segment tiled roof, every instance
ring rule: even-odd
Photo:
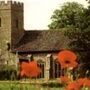
[[[18,44],[16,45],[16,49],[14,50],[17,50],[19,52],[28,52],[43,51],[55,51],[63,49],[68,48],[68,45],[70,41],[68,38],[68,37],[65,36],[63,30],[62,31],[60,30],[38,30],[40,31],[36,30],[32,30],[34,31],[25,31],[25,34]]]

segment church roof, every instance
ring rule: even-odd
[[[68,37],[65,36],[63,30],[62,31],[58,30],[33,30],[31,31],[25,31],[25,33],[23,37],[20,41],[16,46],[16,50],[19,52],[31,52],[40,51],[38,52],[47,51],[58,51],[62,49],[68,48],[68,45],[70,41],[68,38]]]

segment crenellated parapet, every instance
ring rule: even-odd
[[[22,2],[12,1],[8,0],[10,1],[5,2],[5,0],[1,1],[0,2],[0,17],[1,21],[0,30],[0,42],[2,39],[2,43],[3,42],[7,41],[10,42],[11,46],[14,47],[14,46],[18,41],[19,43],[19,38],[20,40],[23,35],[24,31],[23,27],[24,25],[23,21],[24,23],[23,16],[24,15],[23,12],[24,12],[23,9],[23,3]]]
[[[10,1],[4,2],[6,1],[0,1],[0,9],[11,9],[12,8],[17,10],[17,8],[20,9],[24,8],[23,7],[23,3],[15,1]]]

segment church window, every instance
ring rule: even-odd
[[[18,20],[16,20],[16,27],[17,29],[19,25],[18,24]]]
[[[61,67],[59,63],[60,62],[56,62],[59,60],[55,59],[55,76],[56,78],[60,77],[60,74],[62,74],[61,71],[62,73],[61,68]]]
[[[0,28],[1,26],[1,17],[0,19]]]
[[[44,74],[45,64],[42,59],[39,59],[38,61],[38,65],[40,68],[42,72],[43,73],[39,73],[41,74],[36,78],[44,78]]]

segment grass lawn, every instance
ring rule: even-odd
[[[45,86],[37,85],[32,85],[28,83],[24,83],[14,82],[10,82],[12,81],[8,82],[7,81],[5,82],[6,81],[1,81],[0,84],[0,90],[65,90],[63,88],[57,87],[53,87],[53,88]]]
[[[52,86],[54,87],[50,87],[39,85],[35,84],[37,85],[33,85],[29,83],[21,83],[17,81],[16,82],[14,81],[10,82],[12,81],[0,81],[0,90],[66,90],[62,87],[58,87]],[[90,88],[86,89],[81,89],[84,90],[90,90]]]

